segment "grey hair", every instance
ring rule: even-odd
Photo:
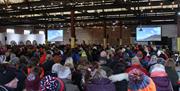
[[[96,79],[107,78],[107,74],[106,73],[103,69],[98,69],[93,77],[93,79]]]

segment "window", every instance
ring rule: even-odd
[[[30,34],[30,30],[24,30],[24,34]]]
[[[6,32],[9,33],[15,33],[14,29],[7,29]]]
[[[44,34],[44,31],[39,31],[39,34]]]

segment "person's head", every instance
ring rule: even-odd
[[[176,65],[175,67],[175,62],[173,58],[170,58],[166,61],[165,66],[170,67],[174,69],[175,69]]]
[[[17,80],[16,75],[12,70],[8,70],[6,67],[2,67],[0,66],[1,67],[0,72],[0,85],[1,85],[11,88],[17,88],[18,78]],[[2,64],[1,63],[1,65],[2,65]]]
[[[18,57],[15,57],[10,60],[10,64],[11,64],[17,68],[18,70],[20,63],[20,61]]]
[[[103,51],[100,53],[100,57],[106,58],[107,56],[107,52],[106,51]]]
[[[126,69],[126,65],[122,63],[120,63],[116,64],[113,68],[113,73],[116,74],[124,73],[125,69]]]
[[[128,85],[130,86],[128,86],[130,90],[135,91],[139,91],[137,90],[142,89],[148,86],[150,82],[150,80],[148,76],[147,76],[141,71],[137,69],[134,69],[128,73],[129,83]]]
[[[40,75],[42,72],[41,68],[38,66],[36,66],[32,68],[31,72],[38,76],[40,76]]]
[[[138,57],[136,56],[134,56],[131,60],[132,65],[135,64],[139,64],[140,66],[140,62]]]
[[[22,55],[20,57],[20,63],[23,64],[27,64],[28,62],[28,60],[26,56]]]
[[[160,64],[164,65],[165,63],[165,59],[163,58],[158,58],[157,61],[158,64]]]
[[[102,69],[98,69],[95,74],[94,73],[93,79],[98,79],[107,78],[107,76],[106,72]]]
[[[56,63],[60,63],[62,59],[61,56],[60,52],[56,52],[58,53],[54,53],[53,56],[53,61]]]
[[[30,62],[29,66],[32,67],[36,66],[38,64],[39,60],[38,58],[34,57],[33,56],[30,60]]]
[[[52,60],[52,55],[51,54],[47,54],[46,56],[46,60]]]
[[[70,68],[65,66],[63,66],[59,64],[54,64],[52,68],[52,73],[53,73],[57,74],[59,78],[64,79],[71,79],[71,74],[72,76]]]
[[[156,61],[157,63],[157,56],[156,55],[152,55],[150,61]]]
[[[156,64],[152,66],[151,65],[150,72],[150,76],[153,77],[163,77],[161,76],[166,77],[167,77],[167,73],[166,73],[164,65],[160,64]]]
[[[64,66],[71,67],[69,68],[74,69],[74,65],[73,60],[71,57],[67,57],[69,58],[66,58]]]
[[[65,89],[64,90],[65,86],[64,88],[64,83],[62,83],[62,80],[58,79],[60,78],[50,76],[50,75],[46,76],[40,81],[40,91],[64,91]]]

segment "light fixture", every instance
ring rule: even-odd
[[[13,6],[9,5],[8,4],[7,8],[11,8]]]
[[[154,10],[149,11],[152,13],[153,11]]]
[[[163,4],[161,1],[160,5],[162,6]]]
[[[148,5],[151,5],[151,2],[149,2]]]
[[[92,5],[94,5],[94,2],[91,2]]]
[[[176,13],[180,16],[180,12]]]
[[[51,5],[54,5],[54,3],[51,3]]]

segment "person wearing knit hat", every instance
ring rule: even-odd
[[[12,90],[17,88],[18,78],[17,80],[16,75],[13,71],[6,68],[5,65],[0,64],[0,85],[5,87],[5,88],[9,90],[7,91],[14,91]]]
[[[165,70],[165,67],[161,64],[156,64],[152,66],[150,70],[150,75],[156,86],[157,91],[173,91],[172,85],[170,80],[169,79]]]
[[[40,82],[40,90],[38,91],[65,91],[65,85],[62,80],[56,77],[53,77],[49,75],[45,76]]]
[[[140,62],[139,61],[138,57],[136,56],[134,56],[131,60],[132,66],[131,64],[131,68],[130,66],[126,71],[128,73],[132,70],[136,68],[137,69],[141,70],[143,72],[147,75],[148,75],[148,73],[146,69],[142,67]]]
[[[167,76],[167,74],[165,70],[165,67],[161,64],[156,64],[152,66],[151,67],[150,69],[151,77],[155,77],[159,76],[162,77]]]
[[[128,78],[129,78],[128,91],[156,91],[156,87],[152,79],[146,75],[141,71],[138,69],[132,69],[134,70],[130,71],[128,75],[129,75]]]

